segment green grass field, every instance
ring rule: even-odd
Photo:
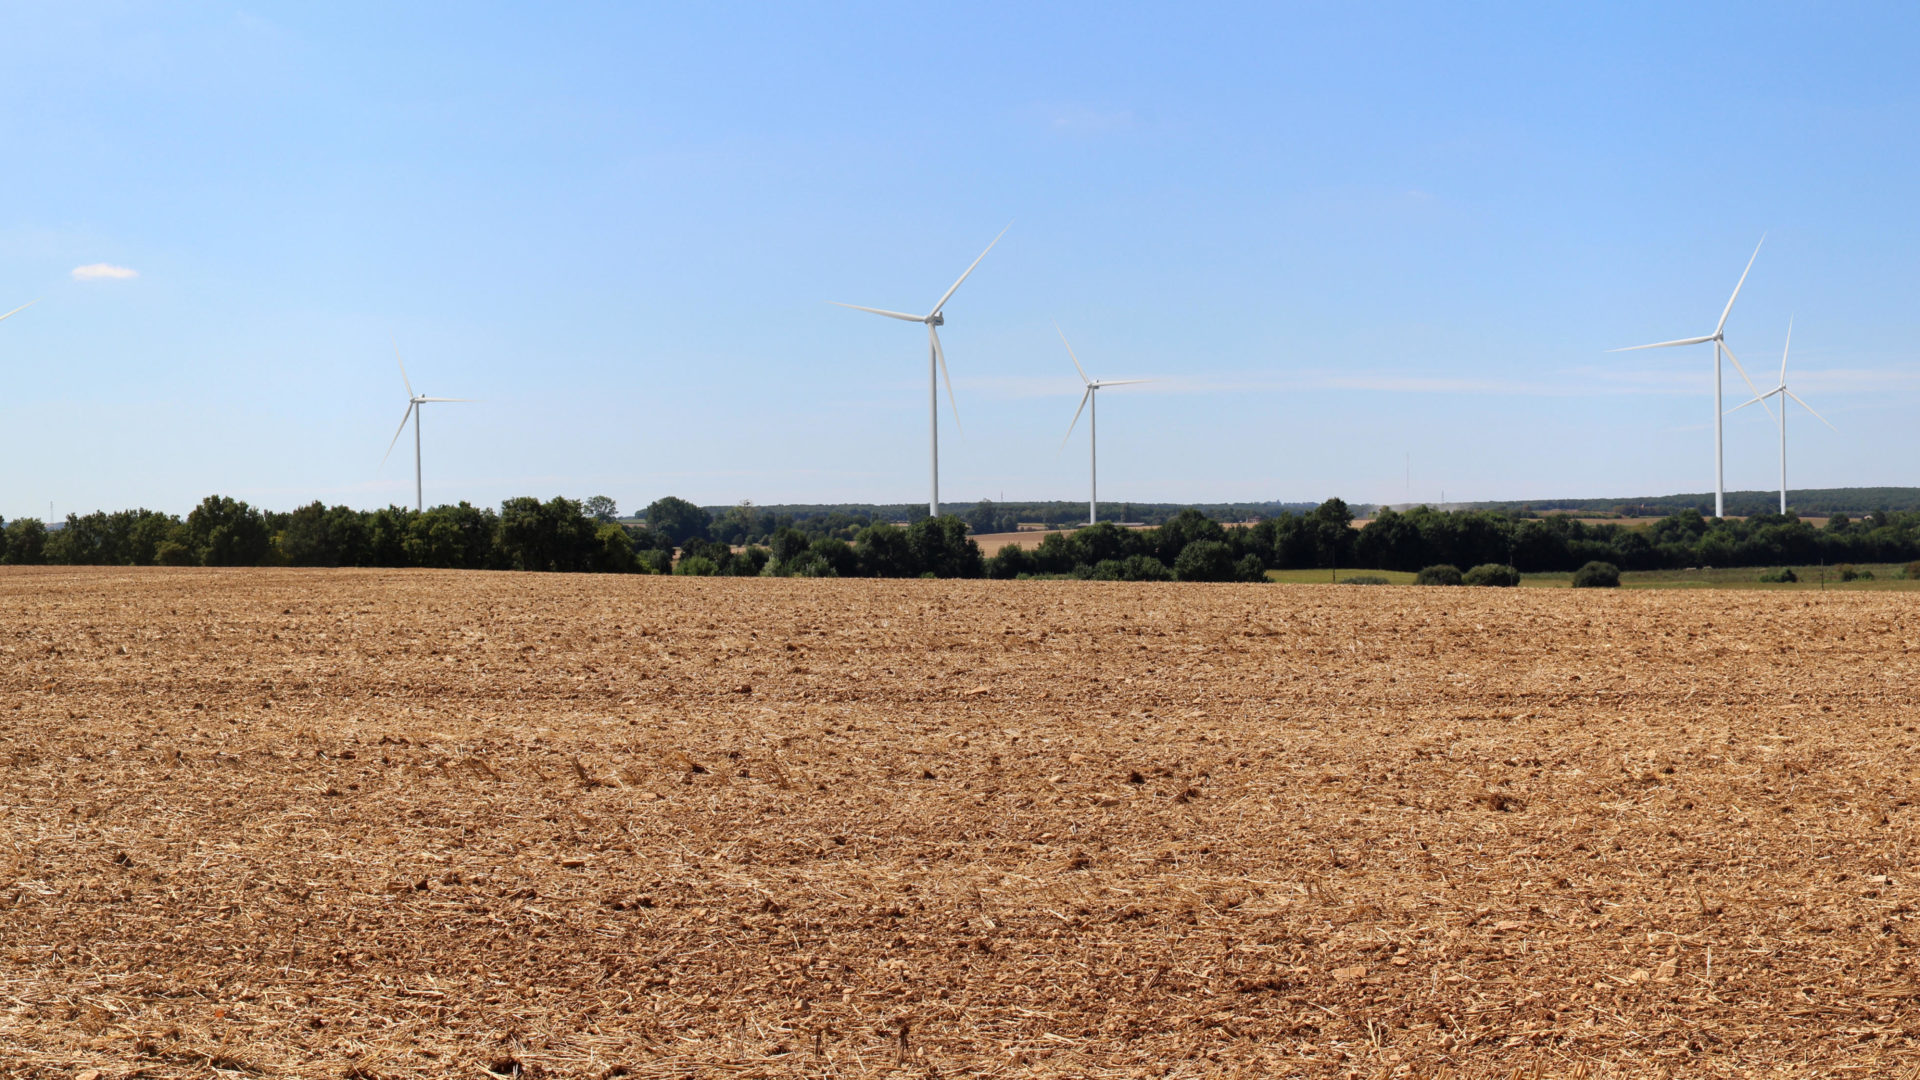
[[[1920,590],[1920,580],[1905,580],[1902,564],[1856,564],[1856,570],[1872,573],[1872,578],[1841,582],[1833,567],[1792,567],[1800,581],[1793,583],[1763,583],[1757,579],[1769,569],[1763,567],[1622,572],[1622,588],[1715,588],[1804,591],[1809,590]],[[1267,577],[1274,582],[1296,584],[1329,584],[1336,576],[1327,569],[1269,571]],[[1393,585],[1412,585],[1416,575],[1409,571],[1339,570],[1337,579],[1342,582],[1357,576],[1384,577]],[[1523,574],[1523,587],[1569,588],[1572,573]]]

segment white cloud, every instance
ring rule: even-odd
[[[136,270],[107,263],[93,263],[74,268],[71,273],[74,280],[81,281],[130,279],[140,276]]]

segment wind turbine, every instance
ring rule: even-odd
[[[1714,372],[1715,444],[1715,517],[1724,517],[1724,464],[1722,374],[1720,357],[1723,352],[1758,398],[1761,394],[1736,357],[1724,343],[1724,328],[1739,292],[1761,247],[1757,245],[1712,334],[1704,336],[1609,350],[1615,352],[1713,343],[1715,348]],[[1771,416],[1771,411],[1762,400],[1762,406]]]
[[[395,341],[396,361],[399,365],[409,399],[407,409],[382,461],[386,461],[410,419],[414,422],[416,461],[416,509],[423,512],[424,508],[421,467],[420,417],[424,403],[465,403],[474,400],[422,396],[414,394]]]
[[[831,301],[836,305],[905,321],[923,323],[928,327],[930,346],[929,381],[931,480],[929,512],[932,517],[939,516],[937,405],[939,380],[944,378],[957,429],[961,426],[936,327],[944,325],[943,306],[1007,231],[1005,227],[938,301],[927,315],[922,316]]]
[[[1824,424],[1837,432],[1833,425],[1789,389],[1786,382],[1787,353],[1790,348],[1791,319],[1783,352],[1779,383],[1775,388],[1744,403],[1729,412],[1735,412],[1757,402],[1764,404],[1764,398],[1780,395],[1781,412],[1778,419],[1780,435],[1780,512],[1784,516],[1787,512],[1786,446],[1786,399],[1791,398]]]
[[[1091,406],[1089,411],[1090,431],[1090,478],[1089,527],[1097,522],[1097,393],[1101,388],[1143,383],[1151,381],[1143,379],[1123,380],[1092,380],[1085,373],[1064,334],[1056,322],[1056,327],[1075,367],[1085,385],[1083,395],[1062,445],[1070,438],[1081,412]]]

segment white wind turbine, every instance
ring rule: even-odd
[[[1724,517],[1724,464],[1722,374],[1720,357],[1723,352],[1758,398],[1760,393],[1724,340],[1724,328],[1739,292],[1761,247],[1757,246],[1740,278],[1712,334],[1704,336],[1609,350],[1615,352],[1713,343],[1715,347],[1714,373],[1715,443],[1715,517]],[[1762,408],[1771,415],[1771,411],[1762,400]]]
[[[1002,233],[998,235],[941,298],[927,315],[922,316],[831,301],[836,305],[905,321],[923,323],[928,327],[930,346],[929,379],[931,486],[929,509],[930,516],[939,516],[937,405],[939,381],[944,378],[957,429],[960,425],[950,380],[936,328],[944,323],[942,311],[945,304],[1007,230],[1003,228]]]
[[[396,361],[399,365],[409,399],[407,409],[382,461],[386,461],[400,436],[404,431],[410,418],[414,422],[416,469],[416,511],[424,511],[421,468],[420,417],[424,403],[461,403],[470,402],[474,399],[462,399],[420,396],[414,393],[395,342]]]
[[[1090,496],[1088,525],[1097,523],[1097,393],[1101,388],[1143,383],[1151,381],[1143,379],[1123,380],[1092,380],[1085,373],[1064,334],[1056,322],[1056,327],[1075,367],[1085,385],[1083,395],[1062,445],[1070,438],[1081,412],[1089,407],[1090,433]]]
[[[1824,424],[1837,432],[1833,425],[1789,389],[1786,380],[1787,353],[1790,348],[1791,324],[1790,319],[1786,344],[1783,348],[1782,362],[1778,386],[1750,400],[1730,411],[1735,412],[1757,402],[1763,404],[1766,397],[1780,396],[1781,412],[1777,418],[1780,432],[1780,514],[1785,515],[1787,510],[1786,441],[1786,399],[1791,398]]]

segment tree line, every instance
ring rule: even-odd
[[[1226,525],[1191,507],[1177,512],[1156,527],[1128,529],[1109,522],[1046,536],[1033,551],[1010,545],[985,556],[961,516],[921,517],[904,525],[848,514],[775,525],[756,542],[738,543],[709,511],[676,497],[655,501],[637,523],[619,521],[613,499],[508,499],[496,510],[463,503],[419,511],[398,507],[364,510],[315,502],[289,512],[262,510],[226,496],[210,496],[184,517],[144,509],[70,516],[53,530],[33,518],[0,523],[0,562],[104,565],[397,567],[752,576],[987,577],[1056,576],[1121,580],[1258,581],[1271,569],[1331,568],[1417,571],[1432,567],[1506,566],[1525,572],[1569,571],[1599,561],[1627,570],[1912,561],[1920,558],[1920,512],[1836,514],[1819,528],[1790,514],[1711,520],[1690,507],[1641,527],[1494,511],[1383,510],[1358,529],[1350,506],[1334,498],[1302,513],[1282,513],[1250,525]]]
[[[784,528],[795,529],[812,537],[833,537],[852,542],[862,529],[879,522],[914,524],[928,516],[926,504],[816,504],[760,505],[745,502],[731,507],[684,507],[699,518],[700,537],[737,545],[770,544],[775,533]],[[1000,502],[984,500],[954,512],[973,535],[1014,532],[1023,524],[1072,529],[1085,522],[1087,505],[1084,501],[1044,501]],[[1217,520],[1239,522],[1310,511],[1315,503],[1255,502],[1251,503],[1185,504],[1117,502],[1100,506],[1101,520],[1157,526],[1190,509]]]

